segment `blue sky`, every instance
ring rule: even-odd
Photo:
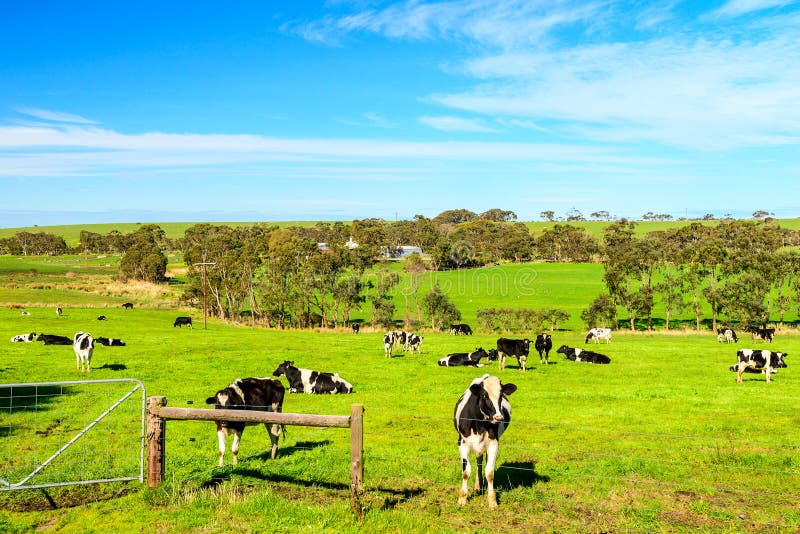
[[[636,218],[649,211],[679,216],[749,216],[758,209],[783,217],[800,217],[800,0],[661,1],[555,0],[370,1],[366,0],[215,2],[44,2],[30,0],[0,4],[0,226],[151,221],[346,220],[368,217],[404,219],[462,207],[478,212],[494,208],[513,210],[521,220],[538,220],[540,212],[599,211]]]

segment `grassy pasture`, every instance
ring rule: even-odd
[[[0,308],[0,381],[5,383],[78,379],[71,347],[8,343],[10,336],[32,330],[70,336],[79,330],[126,340],[128,347],[96,347],[92,378],[134,377],[144,382],[148,394],[166,395],[169,405],[203,407],[203,400],[238,377],[268,375],[286,358],[304,367],[337,372],[356,386],[353,396],[287,395],[285,412],[347,414],[354,401],[365,405],[365,515],[360,521],[348,508],[348,433],[338,429],[288,428],[276,461],[268,460],[269,440],[262,427],[245,431],[238,467],[216,468],[216,437],[212,423],[168,422],[166,482],[162,489],[147,492],[136,483],[47,491],[57,508],[50,510],[44,492],[1,493],[0,531],[15,532],[56,528],[67,532],[148,531],[229,532],[232,524],[245,531],[295,531],[301,528],[332,532],[381,531],[407,532],[520,531],[795,531],[800,528],[799,423],[800,383],[792,357],[768,386],[761,375],[746,375],[742,385],[728,369],[738,347],[770,348],[798,355],[800,337],[781,334],[771,346],[742,340],[735,346],[719,344],[713,335],[616,333],[610,345],[591,346],[613,359],[608,367],[574,363],[553,352],[548,367],[531,358],[527,374],[516,371],[513,361],[500,377],[520,387],[511,398],[514,419],[501,444],[497,475],[500,509],[489,516],[484,495],[473,495],[463,510],[456,505],[460,468],[451,417],[454,403],[472,379],[484,372],[498,373],[496,364],[480,369],[440,368],[436,360],[450,352],[493,346],[497,336],[481,334],[466,338],[426,332],[421,355],[399,354],[387,361],[382,355],[381,332],[366,332],[356,336],[344,331],[276,331],[232,326],[210,321],[208,330],[172,328],[175,311],[144,308],[103,310],[109,320],[98,323],[95,308],[77,307],[59,318],[49,309],[31,309],[32,316],[22,317],[16,309]],[[581,331],[554,333],[554,345],[584,346]],[[59,410],[47,405],[38,414],[38,424],[48,427]]]

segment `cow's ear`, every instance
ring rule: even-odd
[[[503,394],[507,395],[511,395],[513,393],[517,390],[517,386],[512,383],[508,383],[510,384],[505,384],[502,386],[502,390]]]
[[[478,397],[480,396],[483,389],[482,385],[480,384],[474,384],[470,385],[469,390],[472,394]]]
[[[217,399],[214,395],[214,397],[210,397],[205,400],[205,403],[208,404],[213,405],[217,404]]]

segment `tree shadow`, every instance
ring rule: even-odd
[[[104,369],[108,369],[113,371],[117,371],[126,370],[127,368],[128,367],[124,364],[120,364],[116,363],[110,364],[107,363],[102,366],[93,368],[96,370]]]

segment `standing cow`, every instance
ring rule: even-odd
[[[254,410],[270,412],[281,412],[285,389],[280,381],[267,378],[246,378],[236,380],[229,386],[219,391],[213,396],[206,399],[206,404],[213,405],[218,409]],[[222,421],[216,422],[219,445],[219,468],[224,465],[224,456],[227,435],[234,432],[234,437],[231,449],[234,464],[238,464],[238,454],[241,437],[247,423]],[[280,426],[276,424],[264,423],[271,440],[271,459],[275,459],[277,451]]]
[[[182,328],[183,325],[187,325],[188,327],[192,328],[192,318],[187,316],[180,316],[176,318],[174,322],[173,327],[178,327]]]
[[[505,368],[505,360],[507,356],[517,357],[520,370],[526,371],[526,363],[529,352],[530,340],[526,339],[520,340],[502,338],[497,339],[497,351],[500,371]]]
[[[458,501],[459,505],[465,505],[469,491],[468,484],[471,473],[470,454],[474,454],[476,458],[477,470],[474,489],[478,492],[483,484],[481,473],[484,456],[486,460],[485,469],[488,502],[491,509],[497,509],[497,502],[494,487],[494,470],[499,447],[499,438],[511,422],[511,405],[507,397],[516,391],[517,387],[513,384],[502,384],[499,378],[486,374],[481,377],[474,379],[456,403],[454,414],[454,424],[459,437],[458,442],[462,468],[462,481]]]
[[[593,328],[589,330],[585,339],[585,343],[588,343],[592,339],[596,345],[601,340],[605,340],[606,343],[610,343],[611,341],[612,332],[610,328]]]
[[[75,334],[73,341],[73,347],[76,357],[77,363],[77,367],[80,372],[91,372],[91,361],[95,340],[90,334],[83,332],[79,332]]]
[[[338,373],[320,372],[308,369],[298,368],[294,366],[294,362],[290,361],[283,361],[273,373],[274,377],[286,376],[289,386],[289,393],[301,393],[332,394],[343,393],[347,394],[353,392],[353,388],[351,384],[339,376]]]
[[[734,365],[737,372],[737,382],[742,383],[742,375],[745,370],[751,369],[764,372],[766,376],[766,382],[770,383],[770,375],[776,373],[778,368],[785,368],[787,366],[783,359],[788,353],[774,352],[767,350],[741,349],[737,352],[737,364]],[[730,368],[733,370],[734,366]]]
[[[549,353],[553,346],[551,336],[548,334],[538,334],[535,343],[535,347],[540,357],[540,363],[549,364]]]
[[[724,328],[718,330],[717,338],[718,342],[733,343],[738,343],[738,338],[734,330],[728,328]]]

